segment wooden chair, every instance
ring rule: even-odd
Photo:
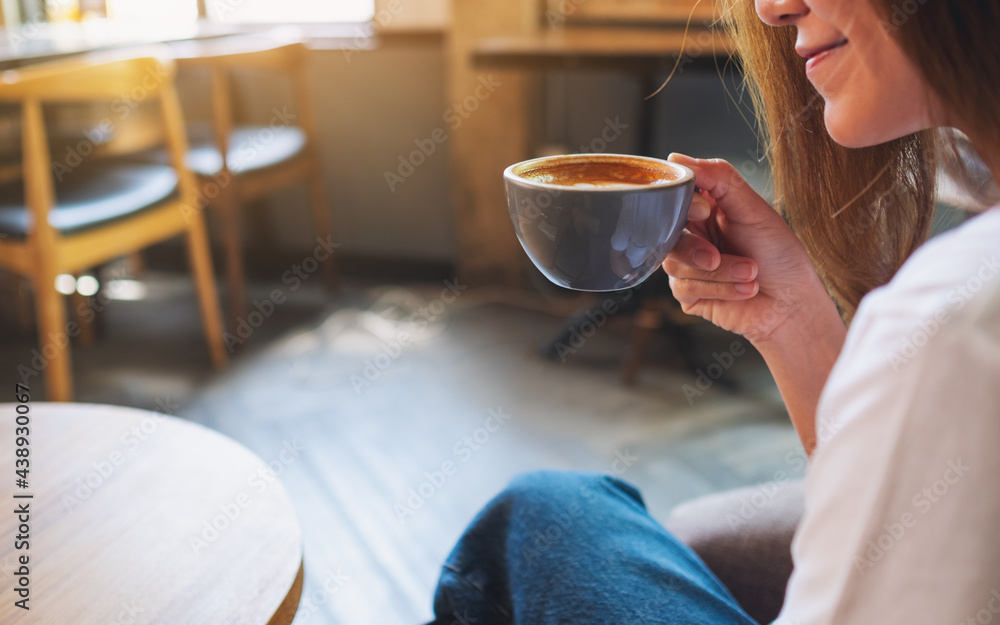
[[[653,293],[643,298],[636,313],[630,343],[620,377],[624,386],[635,386],[643,364],[646,349],[657,331],[664,331],[669,335],[677,352],[684,361],[689,371],[695,371],[699,365],[698,346],[690,331],[693,326],[703,323],[700,318],[685,314],[674,297],[669,293]]]
[[[300,43],[260,46],[246,50],[232,51],[233,43],[224,42],[214,49],[201,45],[188,52],[178,46],[176,59],[181,69],[201,69],[210,71],[212,102],[211,134],[192,132],[192,146],[187,159],[188,166],[200,177],[203,199],[220,212],[229,294],[229,317],[231,321],[246,317],[247,303],[239,216],[240,206],[281,188],[300,182],[308,183],[312,201],[311,205],[317,236],[325,238],[332,234],[329,206],[316,143],[316,122],[310,103],[306,64],[306,47]],[[292,82],[295,125],[283,119],[272,120],[269,125],[235,125],[232,81],[234,72],[247,70],[265,72],[286,76]],[[336,287],[337,275],[332,257],[321,265],[327,288]]]
[[[0,251],[0,266],[29,279],[35,288],[37,326],[48,398],[53,401],[69,401],[72,397],[70,339],[80,331],[73,321],[68,324],[64,300],[54,287],[58,274],[74,274],[180,234],[185,236],[212,362],[219,367],[227,361],[203,215],[197,209],[197,189],[194,177],[182,164],[187,150],[182,114],[174,85],[174,65],[151,57],[100,62],[84,59],[57,62],[4,73],[0,86],[0,102],[19,103],[22,117],[23,180],[0,187]],[[129,150],[151,148],[130,135],[101,148],[106,155],[90,154],[72,171],[55,174],[43,113],[45,105],[85,104],[122,102],[123,95],[141,93],[143,105],[159,108],[158,120],[148,138],[167,145],[173,165],[130,162],[122,158]]]

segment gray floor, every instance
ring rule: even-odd
[[[471,516],[517,472],[542,468],[614,471],[641,487],[653,516],[663,519],[678,502],[706,493],[766,481],[800,466],[798,444],[766,368],[753,350],[739,357],[702,396],[690,396],[699,372],[686,367],[664,335],[654,340],[637,386],[625,389],[618,380],[631,329],[631,319],[612,319],[563,362],[542,360],[534,349],[560,329],[563,317],[582,302],[508,291],[466,290],[448,304],[440,298],[444,284],[350,289],[333,299],[308,283],[261,324],[227,371],[216,375],[208,367],[193,297],[184,276],[152,275],[146,300],[113,302],[99,315],[104,331],[98,345],[74,352],[78,400],[169,410],[227,433],[273,464],[295,505],[304,529],[307,582],[296,623],[345,624],[415,623],[430,617],[430,601],[439,564]],[[33,337],[7,330],[0,344],[0,366],[12,374],[36,346]],[[695,329],[706,367],[736,339],[706,325]],[[278,456],[283,448],[294,449],[294,460],[283,465]],[[6,328],[13,328],[10,304],[0,310]],[[255,297],[263,296],[275,285],[257,285]],[[412,339],[396,350],[404,334]]]

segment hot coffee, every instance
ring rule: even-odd
[[[675,182],[681,177],[681,173],[671,168],[656,168],[640,165],[641,161],[633,157],[623,158],[607,154],[607,160],[592,162],[563,162],[538,166],[518,173],[524,179],[541,183],[580,188],[628,188],[665,185]]]
[[[574,188],[583,189],[620,189],[635,188],[645,186],[640,184],[597,180],[591,180],[593,181],[582,182],[578,182],[566,185]],[[556,184],[564,184],[560,182],[556,182]]]
[[[542,158],[510,166],[504,174],[509,210],[519,240],[534,264],[555,284],[576,290],[599,291],[627,289],[641,283],[661,264],[683,230],[694,186],[694,174],[685,167],[657,159],[607,154],[582,154]]]

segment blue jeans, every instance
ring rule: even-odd
[[[605,475],[546,471],[519,476],[478,514],[445,562],[434,599],[435,620],[432,625],[494,625],[515,623],[527,625],[721,624],[756,625],[691,549],[680,543],[648,514],[638,490],[623,481]]]

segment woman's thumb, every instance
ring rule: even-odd
[[[721,159],[698,159],[677,153],[672,153],[667,160],[689,167],[695,174],[696,186],[713,198],[728,220],[740,223],[755,223],[762,218],[761,209],[766,203],[748,184],[731,164]]]

